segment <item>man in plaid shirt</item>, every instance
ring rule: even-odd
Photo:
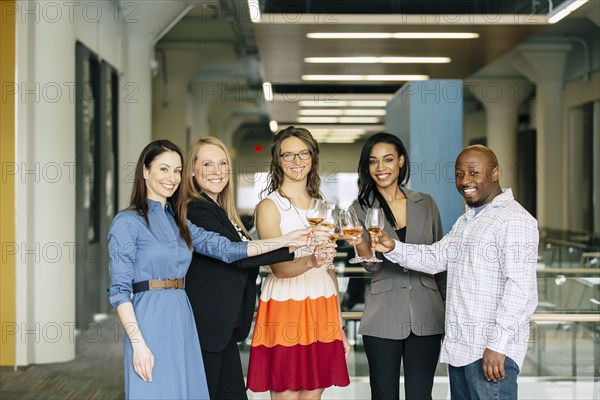
[[[485,146],[476,145],[465,148],[457,158],[455,168],[456,187],[467,203],[467,211],[458,220],[447,235],[432,245],[417,245],[401,243],[384,234],[371,244],[387,258],[407,268],[432,274],[447,271],[446,334],[441,352],[441,361],[449,364],[449,374],[452,399],[517,398],[517,376],[524,360],[528,344],[530,318],[537,305],[537,293],[536,272],[538,241],[537,221],[514,199],[510,189],[502,189],[499,182],[500,170],[495,154]]]

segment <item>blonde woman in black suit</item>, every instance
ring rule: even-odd
[[[372,399],[399,399],[400,366],[404,363],[405,399],[430,399],[444,328],[444,304],[446,281],[446,273],[433,276],[405,269],[383,257],[383,263],[365,263],[364,267],[372,273],[372,280],[359,330],[362,335],[369,366]],[[440,239],[443,235],[441,220],[436,203],[428,194],[411,191],[404,187],[410,176],[409,158],[404,145],[398,137],[387,133],[379,133],[370,137],[363,147],[359,162],[359,196],[353,207],[361,221],[365,220],[366,209],[373,207],[383,208],[386,219],[384,229],[393,238],[407,243],[430,244]],[[361,239],[357,245],[359,254],[365,257],[372,256],[367,241]]]

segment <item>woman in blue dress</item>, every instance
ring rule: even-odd
[[[268,241],[234,242],[189,223],[186,217],[186,206],[178,195],[183,173],[183,157],[179,148],[169,141],[161,140],[150,143],[144,148],[137,163],[130,207],[118,213],[111,225],[108,237],[109,243],[111,285],[108,290],[110,301],[115,307],[127,335],[124,348],[125,392],[127,399],[209,399],[198,336],[191,307],[185,292],[183,280],[192,257],[192,248],[199,253],[217,258],[228,263],[290,245],[305,245],[309,239],[309,230],[300,230]]]

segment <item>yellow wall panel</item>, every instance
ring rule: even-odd
[[[14,186],[14,175],[5,173],[11,164],[15,163],[15,112],[14,95],[6,94],[12,92],[4,89],[15,80],[15,0],[2,0],[0,30],[0,80],[2,84],[4,94],[0,100],[0,160],[2,164],[0,179],[0,256],[1,260],[0,279],[0,365],[15,365],[15,348],[14,335],[6,334],[14,329],[15,319],[15,259],[10,250],[10,244],[15,243],[14,215],[15,211],[14,202],[15,191]]]

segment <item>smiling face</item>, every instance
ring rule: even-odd
[[[382,143],[374,144],[369,157],[369,174],[379,189],[380,190],[388,187],[391,185],[397,186],[400,170],[404,164],[404,155],[399,155],[395,146],[390,143]]]
[[[211,144],[204,144],[199,147],[195,157],[194,170],[194,179],[204,193],[205,193],[216,202],[218,195],[222,192],[229,182],[230,168],[229,162],[226,154],[219,146]]]
[[[166,151],[155,157],[149,167],[144,167],[144,178],[146,183],[147,195],[148,199],[160,202],[165,205],[167,199],[173,196],[181,181],[182,161],[178,153],[171,151]]]
[[[455,179],[457,189],[470,207],[479,207],[490,202],[498,195],[502,193],[499,182],[499,168],[495,156],[486,148],[475,148],[466,148],[458,157],[455,166]]]
[[[312,162],[312,157],[308,157],[306,160],[300,158],[299,154],[305,152],[310,152],[308,146],[300,139],[296,137],[289,137],[281,142],[279,158],[279,165],[281,166],[285,180],[294,181],[300,181],[306,179],[307,176],[311,168]],[[287,153],[291,153],[296,155],[292,161],[285,161],[282,156]]]

